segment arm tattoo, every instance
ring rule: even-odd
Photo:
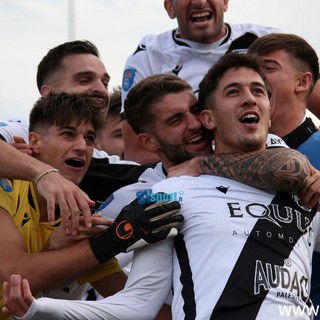
[[[297,192],[307,184],[307,180],[311,173],[310,165],[306,157],[295,150],[287,148],[272,148],[259,152],[224,154],[217,154],[202,156],[200,158],[200,167],[203,174],[211,174],[226,177],[255,187],[272,191],[282,191]]]

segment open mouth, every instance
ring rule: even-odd
[[[204,135],[200,134],[196,136],[189,140],[188,140],[186,144],[189,145],[191,144],[194,145],[198,144],[199,142],[203,142],[203,136]]]
[[[251,113],[244,115],[241,119],[240,117],[240,121],[241,123],[250,124],[257,124],[259,122],[259,118],[256,114]]]
[[[193,13],[190,18],[193,23],[198,23],[207,21],[211,19],[212,18],[212,14],[208,11],[204,11],[206,12]]]
[[[69,166],[77,168],[82,168],[84,165],[84,161],[80,159],[74,158],[70,158],[65,161],[65,163]]]

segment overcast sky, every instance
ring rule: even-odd
[[[37,65],[50,48],[67,41],[77,39],[88,39],[97,45],[104,63],[111,77],[111,88],[121,84],[122,72],[126,58],[136,47],[140,39],[147,33],[159,33],[175,27],[177,22],[169,19],[163,7],[163,0],[0,0],[0,68],[1,72],[0,83],[0,101],[1,105],[0,114],[0,119],[16,116],[27,118],[32,105],[39,97],[35,80]],[[252,22],[277,27],[286,32],[295,33],[305,38],[316,50],[320,55],[320,25],[319,20],[320,0],[230,0],[228,11],[225,18],[225,22]],[[69,14],[70,3],[74,3],[74,19]]]

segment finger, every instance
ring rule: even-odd
[[[13,136],[13,140],[17,143],[22,143],[27,144],[25,140],[21,137],[17,136]]]
[[[19,316],[20,316],[24,315],[29,306],[26,303],[23,297],[22,291],[21,276],[19,275],[12,275],[10,281],[10,299],[11,303],[10,308],[10,312],[11,312]]]
[[[63,229],[66,234],[70,234],[71,224],[71,223],[69,220],[69,207],[64,195],[60,195],[62,196],[58,199],[58,205],[60,213],[61,219],[61,224]],[[53,226],[55,219],[55,205],[54,208],[50,214],[49,216],[49,210],[48,213],[49,221]],[[49,207],[49,203],[48,201],[48,205]]]
[[[176,215],[175,215],[152,221],[150,226],[152,230],[153,233],[158,231],[161,230],[167,229],[172,227],[176,227],[180,225],[184,221],[184,217],[182,215],[178,214]]]
[[[23,295],[25,301],[28,306],[29,307],[35,299],[32,294],[29,284],[27,279],[23,279],[22,283],[22,287]]]
[[[3,281],[3,304],[6,306],[10,305],[9,304],[9,291],[10,289],[9,284],[6,280],[4,283]],[[6,307],[6,311],[3,310],[3,312],[9,312],[9,311]]]
[[[89,198],[87,194],[84,192],[82,192],[81,197],[77,197],[76,199],[81,212],[83,216],[85,221],[85,225],[88,227],[91,227],[92,225],[92,215],[90,207],[94,206],[95,204],[95,202]]]
[[[313,208],[317,207],[317,211],[319,211],[319,199],[318,195],[314,195],[308,202],[307,204],[309,208]]]
[[[95,225],[102,225],[106,226],[111,225],[113,221],[109,219],[106,219],[101,217],[93,216],[92,219],[92,223],[93,227]]]
[[[165,203],[165,204],[161,202],[160,203],[156,203],[146,208],[145,212],[152,218],[159,216],[161,218],[162,214],[163,216],[167,216],[175,214],[181,207],[180,203],[177,201],[172,201],[174,202]]]

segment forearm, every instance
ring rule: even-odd
[[[1,140],[0,141],[1,156],[0,159],[0,176],[4,178],[13,178],[17,179],[34,181],[38,175],[52,167],[34,158],[19,151],[9,144]]]
[[[230,178],[235,180],[255,187],[272,191],[283,191],[296,192],[300,190],[306,185],[307,181],[311,174],[310,165],[307,159],[301,154],[295,150],[287,148],[272,148],[259,152],[228,154],[218,154],[202,156],[198,157],[199,172],[206,174],[212,174]]]
[[[36,253],[28,253],[16,255],[19,260],[19,266],[12,265],[10,268],[7,268],[8,277],[13,273],[21,274],[22,277],[28,279],[33,293],[37,293],[47,289],[59,289],[77,278],[87,272],[98,263],[92,252],[87,240],[83,240],[83,241],[71,247],[60,250]]]

